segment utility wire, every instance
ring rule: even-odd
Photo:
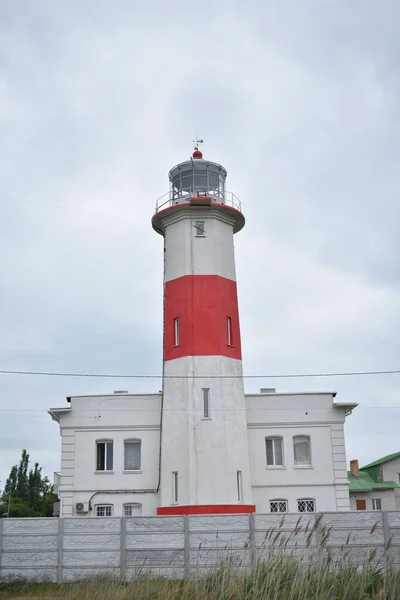
[[[385,370],[365,371],[343,372],[309,373],[301,373],[258,375],[168,375],[164,375],[164,379],[266,379],[311,378],[336,377],[361,376],[368,376],[385,375],[400,374],[400,369],[398,370]],[[0,374],[9,375],[41,376],[64,377],[95,378],[126,379],[161,379],[162,375],[144,375],[122,374],[75,373],[61,372],[35,371],[0,370]]]

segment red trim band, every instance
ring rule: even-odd
[[[161,507],[157,508],[157,515],[200,515],[223,514],[251,514],[256,512],[256,506],[244,504],[242,505],[194,505]]]
[[[167,282],[165,286],[165,320],[164,357],[166,361],[188,356],[221,356],[241,360],[241,347],[237,291],[236,281],[215,275],[186,275]],[[177,326],[180,330],[177,341]],[[179,319],[178,325],[175,319]]]

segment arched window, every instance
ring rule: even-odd
[[[283,441],[282,437],[265,437],[266,449],[266,462],[267,466],[283,466]]]
[[[284,499],[274,499],[269,502],[270,508],[270,512],[273,513],[284,513],[288,512],[288,501]]]
[[[96,471],[113,471],[113,440],[106,439],[102,440],[96,440]]]
[[[310,437],[305,435],[299,435],[293,437],[294,458],[294,466],[311,466],[311,456],[310,441]]]
[[[126,503],[128,504],[124,504],[124,516],[127,517],[131,517],[142,516],[142,504],[140,503]]]
[[[141,470],[141,439],[130,439],[124,441],[124,471],[137,471]]]
[[[308,498],[304,498],[302,499],[298,499],[297,502],[297,506],[298,512],[306,513],[311,512],[315,512],[315,500],[313,499]]]

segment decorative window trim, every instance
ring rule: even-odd
[[[289,512],[288,511],[288,501],[285,499],[274,499],[269,501],[269,505],[270,513],[280,514]]]
[[[113,473],[114,453],[114,440],[107,438],[103,438],[95,440],[96,458],[96,473]],[[99,456],[99,446],[104,443],[104,457]],[[107,447],[110,444],[112,448],[111,453],[108,452]],[[104,462],[104,468],[101,468],[101,462]]]
[[[305,513],[315,513],[316,511],[316,506],[315,499],[311,498],[301,498],[297,500],[297,508],[298,512]]]
[[[279,436],[269,436],[265,437],[265,442],[266,464],[266,468],[270,469],[279,468],[285,468],[284,457],[284,451],[283,436]],[[281,444],[281,453],[282,463],[280,464],[276,462],[276,456],[275,441],[279,440]],[[273,463],[271,464],[268,463],[267,443],[268,439],[272,441]]]
[[[114,508],[113,504],[98,504],[100,505],[95,505],[95,516],[98,517],[111,517],[113,516]],[[104,514],[97,514],[100,512],[104,512]],[[107,514],[107,512],[109,513],[111,514]]]
[[[142,472],[142,440],[139,438],[129,438],[124,440],[124,473],[137,473]],[[135,444],[139,444],[140,448],[139,453],[139,468],[137,469],[128,469],[126,466],[126,444],[130,444],[128,443]]]

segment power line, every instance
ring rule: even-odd
[[[385,375],[400,374],[400,369],[398,370],[385,370],[365,371],[343,372],[309,373],[272,374],[248,375],[164,375],[164,379],[278,379],[301,378],[347,377],[352,376],[368,376]],[[92,378],[127,379],[161,379],[163,375],[111,374],[87,373],[53,372],[43,371],[28,371],[6,370],[0,370],[0,374],[9,375],[40,376],[63,377]]]

